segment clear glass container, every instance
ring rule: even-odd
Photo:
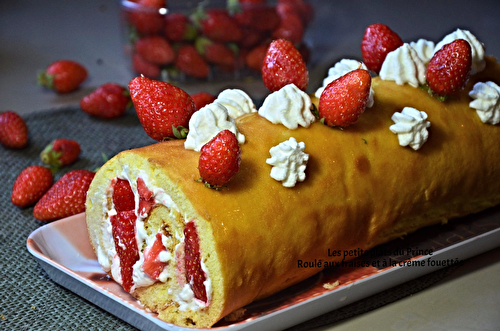
[[[260,79],[260,70],[267,47],[273,39],[284,38],[291,40],[302,53],[307,63],[309,51],[302,38],[313,15],[313,8],[307,1],[299,0],[186,0],[179,1],[166,0],[168,5],[159,7],[151,5],[152,0],[121,0],[121,27],[124,50],[133,74],[170,82],[189,83],[232,81],[241,81],[251,79]]]

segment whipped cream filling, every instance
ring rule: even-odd
[[[256,107],[249,95],[243,91],[239,89],[225,89],[217,96],[216,101],[220,103],[225,106],[228,111],[229,116],[235,119],[238,117],[248,113],[255,112],[257,111]]]
[[[463,39],[470,43],[472,55],[472,62],[471,75],[480,72],[484,70],[486,66],[486,62],[484,58],[485,54],[485,48],[484,44],[479,41],[471,32],[467,30],[458,29],[453,32],[447,35],[436,45],[434,49],[434,53],[441,49],[444,45],[448,44],[458,39]]]
[[[239,143],[242,144],[245,142],[245,136],[239,132],[234,118],[230,117],[228,110],[224,105],[216,100],[216,101],[205,106],[193,114],[189,122],[189,131],[184,143],[184,147],[191,150],[200,151],[202,147],[221,131],[228,130],[235,134]]]
[[[396,123],[390,126],[390,130],[398,136],[399,144],[402,146],[409,146],[415,150],[419,150],[428,139],[428,133],[427,128],[430,127],[430,123],[427,119],[427,114],[424,112],[411,107],[406,107],[400,112],[395,112],[391,118]]]
[[[382,65],[379,75],[382,80],[387,80],[394,81],[399,85],[408,84],[413,87],[417,87],[426,83],[426,66],[415,50],[407,43],[404,44],[392,52],[388,53]]]
[[[469,105],[471,108],[475,109],[479,117],[483,123],[488,123],[494,125],[500,123],[500,86],[495,83],[491,81],[486,82],[479,82],[474,85],[473,89],[469,92],[469,96],[474,99]]]
[[[292,137],[285,141],[270,149],[271,158],[267,159],[265,163],[272,165],[270,176],[274,179],[282,182],[283,187],[294,187],[298,181],[303,182],[306,177],[305,171],[309,157],[308,153],[304,153],[305,147],[305,143],[303,142],[298,143],[294,137]]]
[[[315,97],[320,98],[326,86],[335,80],[343,76],[349,72],[357,69],[361,69],[368,70],[368,69],[364,63],[356,60],[350,59],[342,59],[333,66],[334,67],[329,68],[327,76],[323,81],[323,85],[315,91]],[[367,104],[368,108],[372,107],[374,103],[374,91],[371,87],[369,97]]]
[[[139,260],[134,264],[132,277],[134,285],[131,290],[132,291],[137,287],[144,287],[152,285],[157,281],[148,276],[142,269],[144,261],[144,251],[152,246],[156,239],[156,233],[147,234],[147,231],[144,226],[144,220],[148,215],[139,214],[139,196],[136,183],[131,177],[128,165],[123,165],[123,169],[121,173],[117,174],[116,178],[128,180],[134,193],[135,203],[135,212],[137,217],[136,224],[136,238],[139,249]],[[104,271],[111,272],[115,281],[122,285],[120,261],[118,254],[116,252],[110,217],[117,214],[114,206],[108,207],[105,198],[103,204],[103,209],[106,215],[102,223],[102,228],[104,247],[98,246],[97,251],[98,260]],[[185,309],[196,310],[207,306],[210,302],[212,291],[211,281],[208,271],[202,260],[202,268],[205,273],[206,279],[204,283],[207,295],[207,303],[203,302],[195,298],[193,292],[192,296],[185,294],[192,290],[189,284],[185,284],[184,275],[172,275],[168,268],[164,268],[157,280],[164,283],[168,279],[177,279],[179,284],[182,288],[181,292],[174,295],[178,304]],[[140,171],[137,178],[142,178],[149,190],[153,191],[153,196],[156,204],[161,204],[170,209],[172,213],[175,212],[180,213],[179,209],[170,196],[162,189],[151,184],[148,176],[144,171]],[[160,261],[165,262],[169,262],[184,263],[176,260],[180,257],[184,258],[184,253],[179,251],[184,249],[184,235],[181,233],[174,233],[175,238],[180,242],[175,246],[174,253],[167,250],[160,252],[159,257]],[[162,235],[162,242],[165,247],[169,247],[174,238]],[[106,191],[107,198],[111,199],[113,194],[112,183]],[[177,271],[184,272],[183,266]],[[173,293],[172,288],[168,291]]]
[[[316,119],[311,110],[312,108],[312,102],[308,94],[298,88],[293,84],[288,84],[279,90],[272,93],[267,96],[258,111],[259,115],[265,118],[274,124],[282,124],[289,129],[295,129],[299,126],[308,128]]]

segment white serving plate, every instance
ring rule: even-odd
[[[244,308],[245,312],[242,318],[233,322],[224,320],[215,325],[211,330],[282,330],[416,278],[442,268],[437,262],[445,260],[461,261],[500,246],[500,208],[493,208],[488,211],[460,220],[453,229],[442,227],[447,233],[442,234],[439,226],[429,229],[435,236],[430,239],[433,249],[432,254],[412,257],[411,261],[424,264],[423,266],[395,266],[383,268],[365,267],[341,267],[328,269],[290,288],[268,298],[251,304]],[[141,330],[164,331],[162,330],[186,331],[194,329],[180,327],[161,321],[155,314],[145,311],[138,302],[103,272],[90,245],[85,222],[85,214],[82,213],[65,219],[47,224],[34,231],[27,240],[27,248],[52,280]],[[430,247],[428,242],[421,242],[420,237],[411,235],[404,240],[399,241],[399,247],[413,246]],[[339,285],[332,288],[325,288],[323,284],[331,284],[339,280]],[[388,249],[394,249],[394,243],[389,243]],[[377,256],[376,260],[389,258]],[[428,234],[424,233],[422,237],[428,238]]]

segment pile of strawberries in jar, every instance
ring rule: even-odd
[[[260,73],[263,60],[270,42],[275,39],[287,39],[294,43],[306,62],[309,57],[309,50],[303,41],[305,31],[313,16],[313,7],[305,0],[206,0],[202,1],[144,0],[122,0],[122,15],[126,38],[126,51],[130,57],[132,68],[135,74],[161,80],[186,82],[191,80],[198,81],[220,79],[241,79],[253,72]]]

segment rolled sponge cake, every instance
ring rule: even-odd
[[[109,215],[113,213],[111,198],[113,181],[119,178],[128,180],[133,190],[137,192],[137,179],[141,178],[154,194],[156,203],[151,211],[138,226],[150,238],[160,231],[169,239],[164,241],[166,250],[172,257],[166,264],[162,281],[138,283],[131,292],[146,308],[158,312],[160,319],[182,326],[209,327],[234,310],[286,288],[319,272],[321,268],[300,268],[297,261],[336,260],[328,254],[328,250],[366,250],[424,227],[483,210],[500,203],[500,154],[496,152],[500,138],[500,127],[482,123],[474,110],[470,106],[468,93],[476,81],[500,81],[500,68],[494,59],[488,58],[486,70],[472,77],[463,91],[444,102],[432,97],[422,89],[374,78],[371,83],[376,95],[374,106],[366,110],[355,125],[343,130],[328,127],[317,121],[309,127],[290,130],[281,125],[271,123],[256,113],[241,116],[236,120],[239,131],[245,135],[246,141],[241,147],[241,168],[235,178],[222,190],[209,189],[199,182],[198,164],[199,152],[184,149],[184,141],[167,141],[136,149],[123,151],[106,163],[97,173],[88,192],[86,214],[90,240],[104,269],[113,275],[114,245],[110,229]],[[306,144],[305,152],[309,154],[305,180],[288,189],[270,177],[269,149],[291,137]],[[189,286],[185,281],[182,250],[185,224],[192,221],[195,225],[199,238],[202,264],[207,280],[208,301],[203,303],[189,295]],[[389,130],[392,114],[408,106],[426,112],[431,123],[428,141],[417,151],[399,145],[397,136]],[[149,244],[147,239],[139,243],[140,251]]]

